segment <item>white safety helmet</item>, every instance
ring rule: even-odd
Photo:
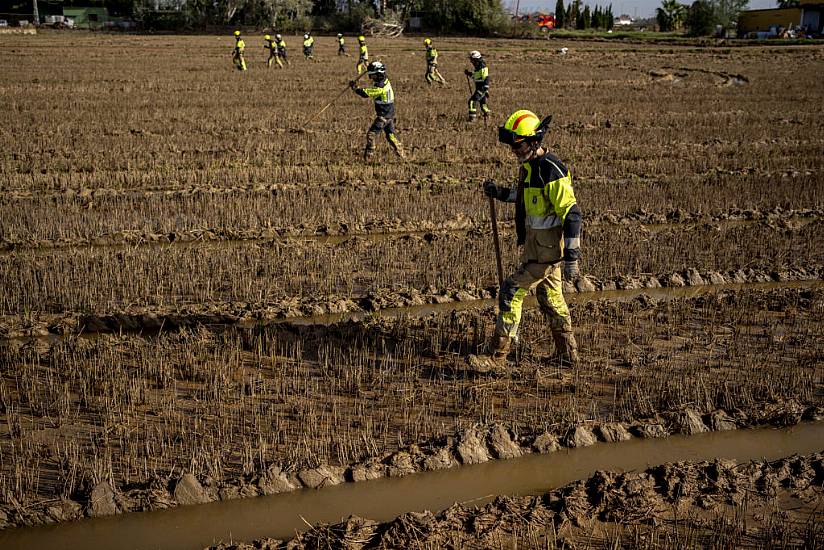
[[[481,60],[482,56],[480,52],[476,50],[474,50],[469,53],[469,59],[474,61]]]
[[[384,64],[380,61],[372,61],[367,67],[367,73],[370,78],[374,80],[379,81],[386,77],[386,68]]]
[[[276,40],[280,41],[282,38],[281,34],[276,34],[275,36]]]
[[[304,39],[308,39],[310,36],[310,34],[309,33],[305,33],[304,35]]]

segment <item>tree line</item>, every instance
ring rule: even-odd
[[[690,36],[704,36],[713,34],[718,26],[725,30],[733,26],[742,10],[746,9],[749,0],[697,0],[689,5],[680,3],[676,0],[663,0],[662,4],[656,11],[656,21],[661,31],[666,32],[685,29]]]

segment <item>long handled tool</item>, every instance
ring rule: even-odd
[[[307,120],[307,124],[315,119],[328,109],[335,102],[348,91],[350,90],[350,86],[348,85],[344,89],[321,109],[317,112],[311,117]],[[367,72],[360,73],[356,79],[353,81],[356,82],[362,78]]]
[[[491,217],[494,245],[496,256],[497,269],[499,288],[499,293],[503,283],[503,275],[502,260],[500,246],[496,212],[495,204],[495,200],[493,197],[489,197],[490,213]]]

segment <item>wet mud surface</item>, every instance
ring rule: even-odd
[[[19,366],[4,376],[2,387],[9,422],[2,432],[21,447],[2,447],[21,461],[32,461],[32,492],[20,493],[0,507],[6,526],[27,525],[283,492],[415,473],[625,439],[720,431],[763,425],[784,426],[822,417],[822,290],[776,289],[735,291],[662,301],[643,295],[627,302],[605,300],[572,305],[585,362],[575,371],[555,366],[540,315],[529,309],[524,320],[525,335],[505,372],[485,377],[469,371],[461,358],[477,349],[488,335],[490,316],[482,311],[326,325],[283,325],[160,333],[155,337],[103,335],[96,339],[72,337],[54,341],[5,342],[0,348],[0,364]],[[259,446],[261,434],[266,434],[267,457],[244,454]],[[80,458],[102,445],[107,450],[90,465]],[[203,468],[197,475],[175,473],[200,460]],[[94,468],[111,468],[115,482],[100,478]],[[296,437],[304,443],[300,449],[288,443]],[[202,437],[211,442],[208,451],[199,444]],[[43,496],[62,493],[58,501]]]
[[[561,58],[552,42],[441,38],[439,43],[446,79],[461,83],[466,51],[482,47],[497,83],[493,96],[496,116],[533,97],[530,108],[557,121],[544,143],[570,165],[585,219],[581,279],[565,286],[584,362],[576,369],[561,368],[554,359],[549,329],[530,301],[518,344],[502,373],[480,377],[464,364],[492,332],[497,274],[482,180],[511,181],[517,169],[507,149],[495,145],[494,127],[466,124],[463,88],[449,88],[437,96],[423,83],[419,40],[374,38],[369,44],[389,61],[399,103],[398,130],[410,159],[398,164],[382,142],[374,164],[361,163],[362,138],[372,113],[360,98],[346,96],[309,128],[305,118],[334,96],[304,90],[344,88],[352,69],[337,62],[330,37],[318,37],[319,63],[268,73],[254,56],[243,79],[226,62],[230,36],[118,36],[47,33],[0,39],[0,97],[14,128],[0,136],[0,527],[33,525],[252,496],[457,466],[603,441],[787,424],[820,417],[823,404],[824,140],[818,128],[824,54],[816,47],[621,44],[569,41],[569,53]],[[618,477],[609,476],[599,497],[572,492],[562,506],[541,501],[501,501],[483,517],[468,512],[367,531],[351,524],[357,540],[414,545],[397,532],[425,533],[431,547],[450,543],[439,534],[452,524],[457,545],[507,545],[505,528],[487,528],[490,520],[552,516],[541,541],[597,540],[607,547],[615,538],[579,526],[595,520],[640,545],[677,536],[704,537],[703,526],[657,532],[644,511],[674,498],[657,486],[634,501]],[[506,271],[517,265],[511,204],[499,208]],[[746,539],[749,534],[716,518],[717,531]],[[528,545],[538,534],[516,530],[513,541]],[[808,479],[806,466],[793,464],[789,478]],[[604,503],[615,493],[629,516]],[[709,466],[691,466],[700,480]],[[775,505],[790,514],[796,501]],[[66,62],[53,64],[56,47]]]
[[[697,547],[731,548],[750,547],[815,547],[824,535],[821,507],[824,496],[824,457],[820,453],[771,461],[738,462],[730,460],[670,463],[638,472],[621,473],[601,470],[592,476],[537,497],[500,497],[481,507],[457,504],[441,513],[421,512],[404,514],[393,521],[381,523],[356,516],[337,524],[316,525],[289,542],[266,538],[252,542],[213,545],[210,550],[358,548],[491,548],[514,547],[543,548],[593,548],[614,547],[674,548]]]

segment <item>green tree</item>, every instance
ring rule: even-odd
[[[557,0],[555,10],[556,28],[563,28],[565,24],[565,9],[563,0]]]
[[[657,8],[656,13],[656,20],[662,32],[667,32],[679,29],[686,18],[687,10],[686,6],[680,3],[676,0],[663,0],[661,7]]]
[[[721,26],[726,29],[731,27],[738,19],[740,12],[746,8],[748,4],[748,0],[713,0],[712,3],[714,10],[714,23]]]
[[[614,20],[615,18],[612,9],[612,4],[610,4],[607,10],[606,15],[606,26],[607,30],[611,30],[613,28],[614,24]]]
[[[582,19],[580,28],[585,29],[590,28],[591,24],[591,14],[590,9],[587,4],[581,14],[581,19]]]
[[[689,8],[684,22],[690,36],[706,36],[712,34],[715,29],[715,23],[714,8],[707,0],[696,0]]]

